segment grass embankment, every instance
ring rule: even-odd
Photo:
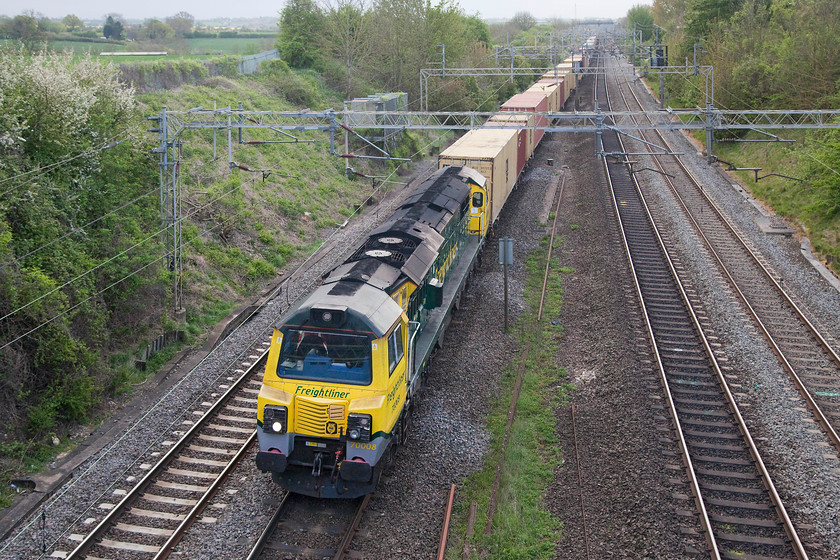
[[[762,168],[758,175],[760,179],[756,183],[754,171],[730,172],[757,198],[778,214],[799,225],[810,239],[815,250],[833,269],[836,273],[840,273],[840,196],[838,186],[840,182],[836,163],[826,151],[826,141],[831,133],[797,130],[785,131],[769,131],[786,140],[795,140],[795,143],[760,142],[738,143],[716,143],[714,147],[715,153],[720,159],[733,163],[736,167]],[[753,140],[766,139],[764,135],[752,133],[745,138]],[[769,174],[777,174],[804,180],[799,181],[789,178],[774,176],[761,178]]]
[[[559,521],[547,510],[543,501],[544,492],[553,477],[553,469],[562,462],[556,436],[556,407],[564,403],[572,386],[565,380],[566,372],[556,364],[557,340],[563,329],[556,321],[562,302],[562,274],[570,272],[552,259],[542,320],[537,323],[537,319],[548,241],[546,237],[541,247],[527,258],[526,310],[514,330],[521,352],[503,372],[501,394],[494,404],[487,424],[491,434],[491,446],[483,470],[468,477],[464,485],[462,499],[454,515],[457,521],[448,558],[460,558],[467,531],[467,519],[471,502],[477,502],[475,532],[468,545],[481,557],[528,560],[553,557],[557,540],[561,537]],[[503,450],[508,411],[525,347],[530,349],[525,360],[521,391],[516,405],[516,415],[508,437],[507,448]],[[489,537],[484,535],[490,499],[499,460],[501,464],[500,486],[496,498],[498,503]]]
[[[767,130],[783,140],[793,140],[793,143],[773,141],[768,135],[751,131],[741,139],[751,142],[714,142],[713,153],[721,160],[732,163],[736,168],[760,168],[757,182],[755,171],[729,171],[751,194],[774,212],[798,226],[809,237],[815,252],[836,273],[840,273],[840,157],[836,131],[793,130]],[[646,80],[656,96],[659,95],[658,78],[651,73]],[[692,134],[699,146],[705,146],[705,132],[697,131]]]

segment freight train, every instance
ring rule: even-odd
[[[259,450],[256,457],[257,467],[290,492],[328,498],[354,498],[374,491],[382,470],[406,438],[412,408],[427,364],[446,327],[453,308],[475,266],[486,236],[545,131],[529,127],[546,125],[544,113],[560,110],[576,84],[574,63],[581,67],[581,56],[561,64],[525,93],[512,97],[484,127],[471,130],[439,155],[439,169],[417,187],[397,211],[367,237],[354,253],[326,276],[322,284],[283,316],[273,332],[257,408]]]

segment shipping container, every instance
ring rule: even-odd
[[[477,171],[487,179],[486,189],[489,200],[487,205],[489,216],[489,224],[494,223],[514,186],[518,177],[516,173],[517,163],[517,146],[519,135],[516,129],[496,129],[482,128],[469,131],[439,155],[438,168],[448,165],[468,166]]]
[[[576,72],[579,73],[585,68],[585,59],[583,55],[577,54],[579,55],[573,55],[564,60],[564,63],[571,63]]]
[[[574,73],[573,65],[560,62],[554,70],[545,73],[540,80],[541,81],[545,79],[555,79],[558,77],[565,79],[566,92],[567,98],[570,93],[577,85],[578,79],[578,75]]]
[[[534,126],[538,127],[545,127],[547,124],[547,119],[544,114],[547,110],[548,99],[544,93],[522,93],[513,96],[501,106],[501,111],[506,112],[531,112],[536,113]],[[535,128],[533,149],[530,155],[533,154],[545,134],[544,128]]]
[[[546,83],[537,82],[525,91],[525,93],[543,93],[548,99],[547,108],[548,112],[557,112],[561,111],[566,100],[565,91],[565,79],[561,79],[558,84],[553,81]]]
[[[534,147],[534,137],[535,131],[533,127],[535,120],[534,115],[514,115],[496,114],[487,121],[494,126],[504,126],[510,128],[518,128],[519,134],[517,145],[517,175],[520,175],[527,161],[533,153]],[[489,128],[488,124],[484,124]]]

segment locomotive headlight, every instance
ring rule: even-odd
[[[275,405],[265,405],[263,412],[263,431],[265,432],[279,434],[286,433],[287,425],[287,409],[285,406]]]
[[[362,414],[352,413],[348,415],[347,428],[347,432],[349,439],[354,441],[369,442],[371,437],[372,417],[368,414]]]

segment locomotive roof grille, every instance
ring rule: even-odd
[[[418,285],[422,284],[435,261],[444,240],[440,232],[448,225],[453,216],[466,210],[471,190],[470,183],[484,187],[486,180],[474,170],[463,167],[448,167],[438,171],[419,186],[406,203],[384,224],[371,233],[367,241],[345,262],[332,270],[324,279],[324,284],[311,293],[299,306],[290,311],[285,324],[314,327],[316,322],[324,323],[324,310],[330,311],[330,323],[342,321],[343,329],[372,332],[375,337],[383,337],[403,311],[389,295],[390,291],[406,278]],[[340,311],[346,305],[346,312],[333,314],[332,310]]]

